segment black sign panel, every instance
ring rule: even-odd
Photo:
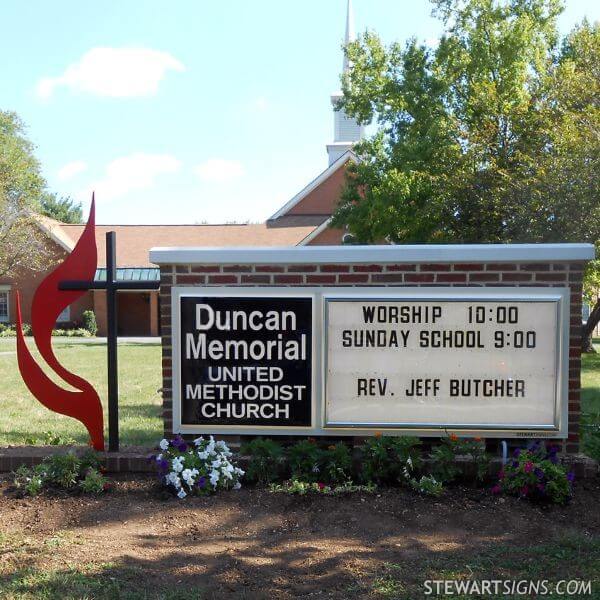
[[[180,327],[181,425],[301,426],[311,427],[312,298],[182,296],[181,301]]]

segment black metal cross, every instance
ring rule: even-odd
[[[159,289],[160,282],[125,281],[117,282],[116,249],[116,232],[106,232],[106,282],[86,281],[64,281],[59,283],[59,290],[106,290],[107,316],[107,359],[108,381],[108,410],[109,432],[109,451],[114,452],[119,451],[118,391],[117,348],[118,334],[117,321],[118,317],[117,304],[117,292],[121,290],[148,290]]]

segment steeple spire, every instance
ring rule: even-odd
[[[364,133],[364,128],[360,125],[354,119],[347,117],[343,110],[338,109],[338,103],[344,95],[339,91],[332,94],[331,99],[334,111],[334,139],[333,143],[327,145],[327,149],[330,165],[337,160],[352,148],[353,144],[361,139]],[[346,25],[344,43],[345,46],[349,43],[355,40],[354,19],[352,0],[347,0],[347,4]],[[343,64],[343,74],[347,73],[351,66],[344,51]]]
[[[352,4],[352,0],[347,0],[346,30],[345,35],[344,45],[347,46],[351,42],[355,41],[354,16]],[[343,64],[343,73],[346,73],[349,69],[349,62],[346,54],[344,51]]]

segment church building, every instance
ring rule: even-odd
[[[364,136],[364,128],[338,108],[337,104],[342,96],[341,90],[330,95],[333,113],[333,141],[326,145],[328,166],[265,222],[261,224],[193,225],[96,225],[96,234],[99,264],[95,277],[98,282],[106,278],[105,251],[105,233],[115,230],[117,238],[118,279],[124,281],[143,281],[154,282],[159,279],[159,269],[149,262],[150,247],[270,247],[316,245],[337,245],[343,242],[344,231],[328,227],[344,185],[345,168],[349,161],[356,159],[351,147]],[[127,336],[159,336],[158,291],[142,291],[120,292],[118,296],[119,334]],[[0,323],[11,324],[15,322],[15,291],[20,290],[24,323],[30,322],[30,311],[33,294],[39,283],[48,273],[24,271],[11,279],[0,279]],[[57,263],[72,251],[85,226],[60,223],[46,217],[39,217],[38,225],[48,238],[48,249]],[[88,291],[83,297],[64,311],[59,318],[58,327],[74,327],[80,325],[84,310],[94,310],[99,328],[98,335],[106,335],[106,298],[104,290]],[[348,0],[345,35],[345,44],[354,40],[352,1]],[[349,67],[345,54],[342,67],[345,72]]]

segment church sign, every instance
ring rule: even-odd
[[[459,431],[462,435],[564,437],[567,433],[569,334],[569,290],[557,287],[506,288],[450,287],[393,288],[385,287],[254,287],[172,286],[173,407],[173,431],[181,433],[339,435],[371,435],[378,431],[393,435],[442,435],[446,430]]]

